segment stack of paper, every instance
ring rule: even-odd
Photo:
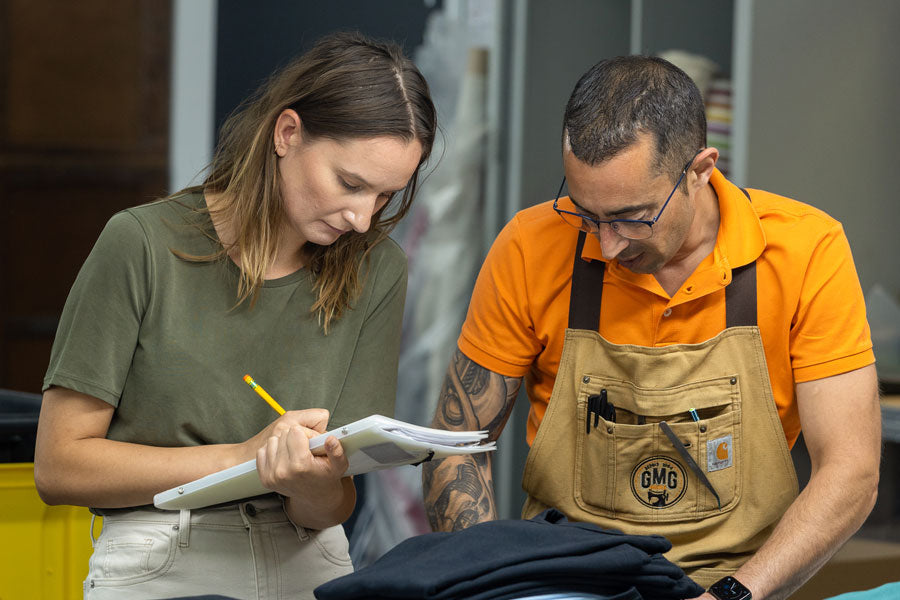
[[[414,425],[379,415],[374,415],[325,433],[310,439],[310,447],[314,454],[324,454],[323,443],[331,435],[339,439],[349,460],[349,467],[344,475],[355,475],[371,471],[409,464],[418,464],[427,460],[455,455],[472,454],[494,450],[495,442],[481,443],[488,435],[486,431],[447,431]],[[252,460],[154,495],[154,506],[165,509],[193,509],[255,496],[272,492],[262,486],[256,468],[256,461]]]

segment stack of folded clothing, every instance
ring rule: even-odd
[[[730,168],[731,154],[732,109],[731,80],[726,78],[713,78],[705,96],[708,135],[707,140],[709,146],[717,148],[720,154],[717,166],[724,176],[728,176]]]
[[[320,600],[382,599],[485,600],[513,599],[552,593],[595,594],[611,600],[680,599],[697,597],[705,591],[685,575],[681,569],[661,555],[672,547],[670,542],[661,536],[634,536],[584,523],[570,522],[557,510],[549,509],[530,520],[502,520],[482,523],[458,532],[425,534],[403,541],[369,567],[319,586],[314,595]]]

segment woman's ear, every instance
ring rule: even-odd
[[[274,131],[274,151],[280,157],[284,157],[287,153],[290,147],[295,146],[302,143],[302,123],[298,113],[294,110],[289,108],[282,111],[277,118]]]

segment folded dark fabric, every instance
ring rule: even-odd
[[[195,595],[193,596],[183,596],[161,599],[162,600],[239,600],[235,598],[219,595]]]
[[[480,593],[476,592],[471,596],[467,596],[465,600],[520,600],[540,594],[564,594],[579,598],[583,595],[599,600],[644,600],[635,588],[631,587],[619,593],[599,593],[590,586],[573,586],[567,585],[561,589],[556,584],[541,585],[534,582],[523,582],[519,584],[515,584],[491,590],[486,590]]]
[[[624,598],[683,599],[700,595],[704,590],[687,577],[681,569],[661,556],[672,547],[670,542],[661,536],[635,536],[585,523],[570,522],[557,510],[549,509],[530,520],[501,520],[483,523],[458,532],[425,534],[411,538],[399,544],[369,567],[319,586],[314,593],[319,600],[389,599],[472,600],[496,600],[537,594],[563,591],[586,592]]]

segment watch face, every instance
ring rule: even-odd
[[[720,600],[751,600],[751,594],[749,590],[733,577],[729,576],[714,583],[709,589],[710,593]]]

